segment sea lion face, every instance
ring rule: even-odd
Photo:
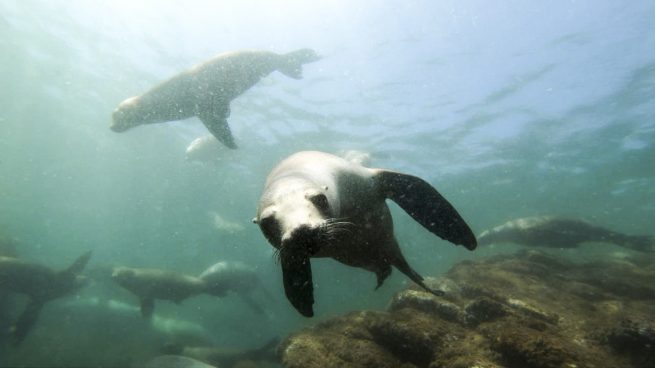
[[[133,283],[136,278],[136,274],[135,270],[123,267],[118,267],[114,269],[112,275],[112,279],[120,285],[124,286],[133,284]]]
[[[322,190],[311,188],[310,189],[296,190],[279,195],[269,204],[261,210],[256,222],[267,239],[274,247],[280,250],[284,248],[293,249],[309,256],[316,254],[330,231],[331,217],[331,210],[329,201],[326,195]]]
[[[112,122],[110,129],[115,132],[123,132],[136,126],[141,125],[137,112],[138,108],[139,100],[138,96],[135,96],[122,101],[112,114]]]

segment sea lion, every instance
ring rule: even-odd
[[[15,293],[26,294],[29,298],[29,302],[16,322],[11,328],[11,332],[15,345],[20,345],[37,320],[41,310],[48,301],[62,297],[79,289],[86,283],[86,278],[79,275],[88,262],[91,256],[90,251],[81,256],[66,269],[62,271],[55,271],[45,266],[10,257],[0,257],[0,289],[5,289]]]
[[[221,261],[211,266],[198,277],[206,283],[206,293],[216,296],[222,297],[231,292],[237,295],[256,312],[263,313],[263,309],[259,303],[251,296],[255,290],[261,290],[267,296],[265,287],[263,288],[261,281],[254,269],[240,262],[233,262]]]
[[[222,152],[223,153],[228,150],[212,135],[204,135],[206,136],[199,137],[193,140],[187,147],[185,153],[185,159],[189,162],[216,162],[223,158]]]
[[[505,242],[520,244],[530,246],[569,248],[574,248],[585,242],[604,242],[611,243],[638,251],[651,252],[655,251],[655,242],[651,236],[641,236],[627,235],[594,225],[582,220],[551,216],[537,216],[516,219],[482,232],[478,238],[478,244],[483,245]]]
[[[262,346],[257,348],[244,350],[226,347],[194,346],[184,346],[179,344],[173,343],[166,344],[162,349],[162,353],[180,355],[195,359],[223,368],[229,368],[239,366],[241,361],[260,362],[267,362],[275,364],[280,364],[279,358],[276,353],[276,348],[281,340],[277,336],[268,341]]]
[[[372,158],[371,153],[363,151],[350,149],[351,150],[343,150],[338,152],[337,156],[341,157],[348,161],[355,163],[362,166],[370,166]]]
[[[145,363],[144,367],[147,368],[218,368],[195,359],[183,356],[173,355],[162,355],[156,357],[149,361]]]
[[[146,318],[151,318],[154,310],[154,299],[167,300],[179,303],[188,298],[205,292],[206,285],[205,282],[195,277],[167,270],[123,267],[118,267],[113,270],[112,279],[119,285],[139,297],[142,316]]]
[[[285,54],[277,54],[273,52],[254,50],[226,52],[175,76],[140,95],[123,100],[113,112],[111,129],[116,132],[122,132],[139,125],[179,120],[197,116],[214,136],[226,146],[233,149],[237,148],[227,121],[230,114],[230,102],[255,84],[262,78],[276,70],[289,77],[296,79],[302,78],[302,65],[320,59],[312,49],[301,49]]]
[[[291,155],[276,166],[268,176],[255,219],[265,237],[277,251],[281,262],[285,294],[293,306],[304,316],[313,317],[313,286],[310,261],[311,257],[330,257],[344,264],[365,269],[375,273],[377,277],[377,288],[389,276],[394,266],[427,291],[440,296],[442,291],[429,289],[423,282],[422,276],[412,269],[403,256],[394,235],[391,215],[385,201],[388,197],[395,202],[425,228],[444,239],[472,250],[477,246],[475,236],[453,206],[428,183],[418,177],[382,169],[367,168],[331,154],[313,151],[305,151]]]

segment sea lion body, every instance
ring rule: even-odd
[[[48,301],[62,297],[81,288],[87,281],[85,277],[79,275],[90,259],[91,252],[87,252],[78,258],[73,264],[63,271],[55,271],[45,266],[10,257],[0,257],[0,289],[27,295],[29,299],[27,306],[11,329],[15,344],[20,345],[37,320],[41,310]]]
[[[149,361],[144,364],[144,368],[217,368],[216,366],[210,365],[198,360],[184,356],[172,355],[162,355],[156,357]]]
[[[179,303],[188,298],[205,292],[206,285],[203,281],[195,277],[167,270],[121,267],[116,267],[112,275],[112,279],[121,286],[140,298],[141,304],[141,310],[144,317],[151,317],[154,307],[154,299],[167,300]]]
[[[163,347],[162,353],[167,354],[172,354],[184,356],[212,364],[218,367],[224,367],[226,368],[240,366],[239,363],[244,361],[253,362],[267,362],[275,364],[280,364],[279,358],[276,353],[276,348],[281,340],[276,337],[271,339],[261,346],[253,349],[241,349],[226,347],[198,346],[185,346],[173,343]]]
[[[120,103],[112,115],[113,119],[111,129],[116,132],[122,132],[136,126],[184,119],[197,116],[214,136],[229,148],[237,148],[226,119],[230,116],[230,102],[255,84],[263,77],[276,70],[294,79],[300,79],[302,75],[302,65],[319,59],[316,53],[309,49],[302,49],[286,54],[278,54],[266,51],[253,50],[226,52],[177,75],[140,95],[129,98]]]
[[[531,246],[543,247],[574,248],[585,242],[606,242],[641,251],[655,251],[653,239],[648,236],[641,236],[627,235],[594,225],[582,220],[553,216],[536,216],[512,220],[481,233],[477,240],[480,245],[505,242]]]
[[[261,286],[261,282],[258,276],[252,268],[240,262],[231,262],[221,261],[211,266],[198,277],[206,283],[206,292],[218,296],[224,296],[229,292],[244,293],[248,293]]]
[[[430,289],[422,282],[423,278],[410,267],[402,254],[394,236],[392,218],[385,199],[391,198],[427,229],[443,238],[471,249],[475,248],[475,237],[454,208],[428,183],[417,177],[381,169],[370,169],[330,154],[313,151],[307,151],[294,154],[281,162],[269,174],[259,204],[256,220],[267,239],[279,252],[287,297],[300,313],[306,316],[312,316],[313,290],[309,257],[329,257],[349,266],[362,268],[376,273],[378,288],[391,272],[392,265],[425,289],[436,294],[441,293]]]
[[[211,295],[222,297],[226,296],[230,293],[234,293],[253,310],[258,313],[264,313],[263,303],[254,297],[254,293],[258,291],[270,299],[271,299],[267,291],[263,286],[260,278],[253,268],[241,262],[235,262],[221,261],[211,266],[198,277],[205,282],[206,286],[205,292]]]
[[[225,152],[227,149],[212,135],[204,135],[206,136],[199,137],[193,140],[187,147],[185,153],[185,160],[191,162],[216,162],[225,156]]]

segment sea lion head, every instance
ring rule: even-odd
[[[138,114],[139,106],[139,97],[135,96],[122,101],[112,113],[112,122],[110,129],[115,132],[123,132],[129,129],[142,124],[142,117]]]
[[[262,200],[260,210],[254,222],[258,224],[262,232],[270,243],[281,252],[290,252],[307,257],[313,256],[337,236],[341,234],[347,223],[339,221],[333,218],[334,209],[328,196],[327,187],[320,188],[291,182],[286,178],[285,182],[268,191],[271,196]]]
[[[117,283],[122,286],[131,285],[137,277],[135,270],[125,267],[115,267],[111,277]]]
[[[498,233],[497,229],[489,229],[491,230],[486,230],[481,233],[477,238],[477,244],[483,246],[491,244],[497,241],[497,235]]]
[[[314,62],[319,60],[322,58],[313,50],[308,48],[304,48],[284,54],[281,60],[281,64],[278,66],[278,70],[285,75],[294,79],[302,79],[302,68],[303,64]]]

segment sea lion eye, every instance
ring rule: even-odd
[[[328,210],[329,209],[329,205],[328,200],[325,194],[321,193],[320,193],[310,196],[309,196],[308,200],[314,204],[317,208],[318,209],[323,212]]]

